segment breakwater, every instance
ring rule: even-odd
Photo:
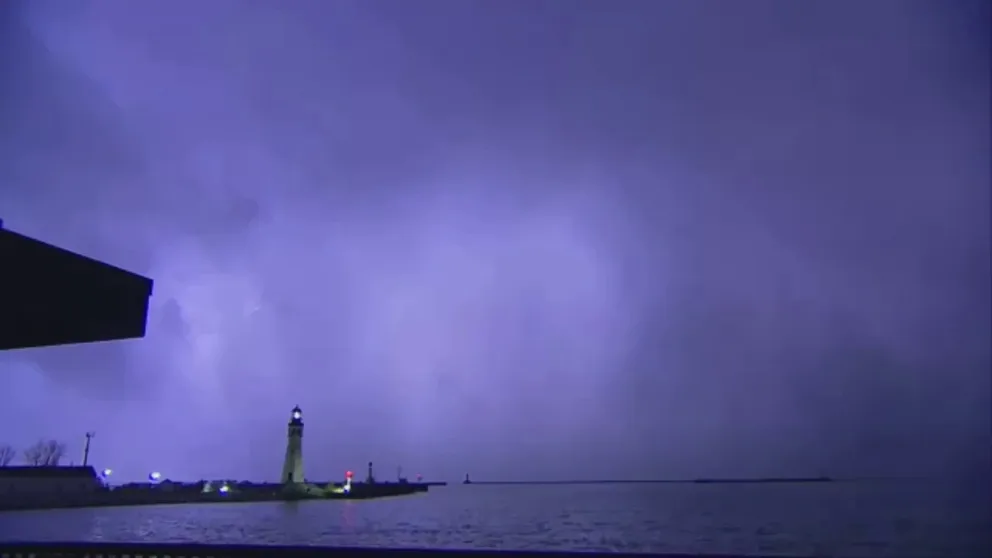
[[[191,504],[244,503],[275,501],[336,500],[360,500],[409,495],[428,492],[430,486],[425,483],[358,483],[352,484],[349,492],[340,492],[325,490],[307,490],[322,485],[311,485],[299,487],[288,487],[277,484],[238,485],[237,489],[226,491],[213,491],[170,489],[153,486],[136,489],[118,488],[76,493],[36,493],[12,495],[0,499],[0,511],[20,511],[53,509]]]

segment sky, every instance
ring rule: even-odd
[[[0,442],[23,448],[42,438],[65,441],[68,461],[80,462],[85,431],[94,431],[90,462],[130,481],[155,470],[172,479],[228,478],[275,481],[281,470],[290,410],[303,408],[306,475],[329,480],[373,460],[382,479],[402,471],[435,479],[673,478],[768,475],[913,475],[988,470],[990,453],[990,224],[989,3],[978,0],[769,1],[327,0],[14,1],[0,7],[0,211],[5,227],[154,278],[147,336],[140,340],[6,352],[0,356]]]

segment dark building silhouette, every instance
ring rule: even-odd
[[[15,466],[13,467],[0,467],[0,500],[4,497],[46,495],[69,495],[94,492],[102,489],[103,485],[99,477],[91,466],[80,467],[66,466]]]

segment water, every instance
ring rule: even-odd
[[[86,509],[0,514],[0,540],[62,540],[291,544],[491,549],[770,554],[809,556],[986,556],[992,548],[988,493],[971,486],[954,488],[933,483],[895,482],[771,485],[606,485],[567,486],[455,486],[433,489],[429,494],[361,502],[339,501]]]

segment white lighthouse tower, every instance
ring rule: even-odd
[[[285,458],[281,479],[282,483],[304,483],[302,447],[303,424],[302,417],[302,412],[299,406],[295,406],[291,414],[291,419],[288,424],[287,443]]]

